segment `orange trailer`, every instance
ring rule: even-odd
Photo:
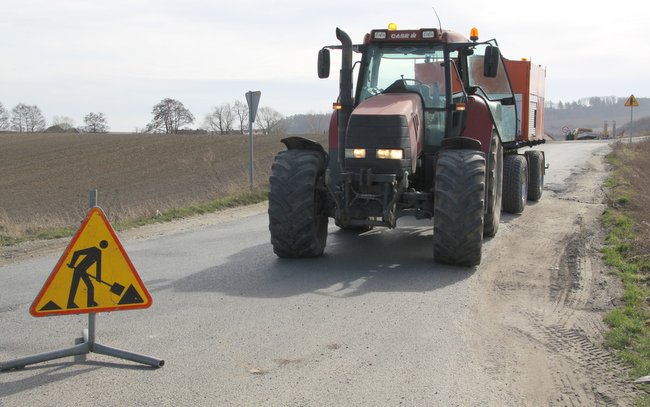
[[[546,72],[544,68],[527,60],[504,60],[515,96],[519,114],[518,133],[518,139],[522,141],[535,141],[544,139],[544,97]]]

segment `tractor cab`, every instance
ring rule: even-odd
[[[514,95],[495,40],[477,43],[478,31],[472,31],[472,41],[453,31],[433,29],[396,30],[393,25],[390,29],[372,31],[366,37],[363,45],[355,45],[352,49],[361,54],[357,84],[354,94],[353,108],[361,106],[368,100],[379,95],[412,93],[419,96],[423,115],[421,122],[423,143],[421,151],[436,151],[441,145],[443,139],[462,136],[466,121],[468,105],[473,94],[481,98],[488,109],[502,143],[507,143],[515,140],[517,131],[517,116]],[[324,58],[319,58],[319,64],[323,63]],[[333,46],[328,48],[341,48]]]

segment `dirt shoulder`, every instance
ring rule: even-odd
[[[170,222],[153,224],[127,230],[117,233],[119,239],[123,242],[129,240],[142,239],[173,234],[202,227],[221,223],[245,217],[263,213],[267,210],[268,202],[262,202],[257,204],[227,209],[213,213],[181,219]],[[66,237],[59,239],[28,241],[16,245],[0,247],[0,266],[16,262],[37,258],[44,256],[62,254],[71,239]]]
[[[595,156],[588,162],[588,169],[563,191],[556,192],[545,190],[543,199],[520,216],[506,215],[497,237],[484,246],[484,260],[475,277],[477,297],[472,307],[473,316],[467,330],[470,343],[474,346],[486,372],[496,378],[500,391],[525,405],[628,405],[632,403],[634,390],[623,368],[610,353],[603,349],[604,314],[613,307],[622,292],[620,281],[608,271],[602,262],[599,250],[603,245],[605,237],[598,220],[605,207],[602,187],[607,171],[602,157]],[[528,236],[525,241],[515,241],[514,236]]]

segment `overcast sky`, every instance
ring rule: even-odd
[[[553,0],[542,2],[515,0],[415,1],[411,0],[329,1],[288,0],[272,1],[231,0],[0,0],[0,101],[9,111],[19,102],[39,106],[49,121],[55,116],[69,116],[80,126],[87,112],[104,112],[113,131],[132,131],[150,122],[152,106],[167,96],[179,100],[197,117],[196,128],[213,106],[244,99],[247,90],[261,90],[260,106],[271,106],[285,115],[328,112],[338,93],[337,79],[319,80],[316,75],[316,54],[323,45],[337,44],[334,28],[339,27],[346,31],[355,43],[361,43],[364,33],[374,28],[384,28],[392,21],[405,28],[438,27],[432,6],[436,8],[443,27],[467,34],[472,26],[478,26],[482,40],[496,38],[505,57],[512,59],[528,58],[547,68],[546,100],[571,101],[590,96],[650,97],[650,54],[645,35],[650,17],[650,2],[643,0],[617,2]],[[332,77],[337,76],[338,70],[333,64]]]

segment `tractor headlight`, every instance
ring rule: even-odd
[[[345,149],[345,158],[358,158],[356,159],[365,158],[366,156],[366,149],[358,148],[354,148],[356,149]]]
[[[402,149],[378,149],[376,153],[376,157],[379,159],[392,159],[399,160],[403,159],[404,154]]]

